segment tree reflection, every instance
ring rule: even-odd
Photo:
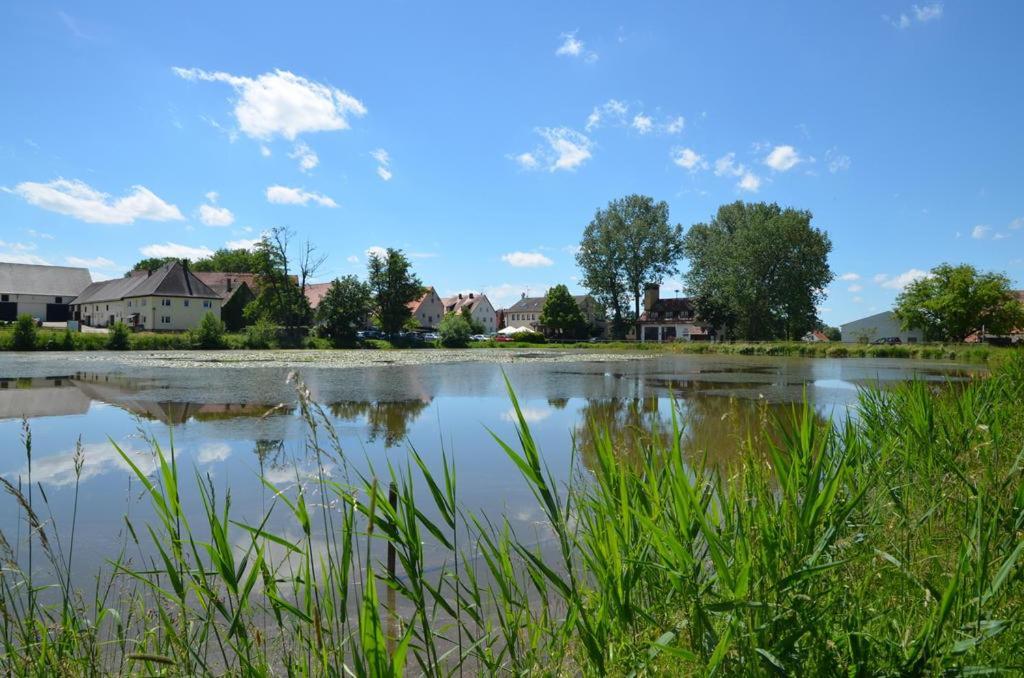
[[[374,442],[381,438],[387,448],[397,446],[406,438],[411,425],[430,404],[431,398],[390,401],[341,401],[328,406],[333,417],[346,421],[355,421],[363,416],[367,422],[367,442]]]

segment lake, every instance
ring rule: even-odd
[[[481,350],[103,353],[0,353],[0,473],[14,484],[27,484],[29,470],[22,442],[24,418],[32,435],[31,481],[45,492],[47,507],[41,511],[47,529],[66,538],[76,483],[74,456],[78,440],[85,458],[80,473],[78,528],[75,547],[76,578],[89,576],[125,543],[125,515],[138,525],[151,515],[148,502],[114,445],[121,447],[144,470],[155,468],[150,439],[174,451],[184,477],[186,510],[198,511],[193,469],[210,478],[219,493],[230,490],[233,513],[242,520],[258,521],[271,498],[259,475],[284,488],[306,482],[316,465],[306,446],[308,433],[289,374],[297,375],[335,430],[350,468],[327,467],[342,482],[345,474],[374,468],[385,474],[387,461],[402,465],[413,445],[430,465],[438,465],[442,449],[457,465],[460,501],[469,509],[495,517],[506,514],[517,531],[535,530],[540,513],[531,494],[489,433],[516,442],[512,407],[504,386],[508,377],[546,461],[557,479],[570,478],[575,438],[583,470],[588,462],[589,418],[610,425],[614,431],[670,429],[674,402],[685,425],[682,443],[687,453],[718,464],[734,456],[745,433],[787,410],[806,393],[818,417],[844,417],[860,386],[915,378],[941,382],[966,379],[983,368],[947,363],[883,359],[814,359],[497,349]],[[10,544],[24,543],[25,533],[13,498],[5,495],[0,527]]]

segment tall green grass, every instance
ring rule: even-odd
[[[637,433],[641,461],[621,459],[610,432],[591,422],[592,468],[579,468],[570,483],[557,483],[509,388],[518,420],[516,441],[494,438],[528,485],[543,516],[537,536],[518,534],[507,519],[477,515],[460,505],[457,470],[444,452],[434,469],[413,449],[406,464],[360,473],[347,463],[330,421],[299,383],[300,410],[307,424],[307,448],[318,470],[288,493],[265,481],[270,502],[259,522],[241,522],[210,479],[180,468],[173,450],[152,446],[157,470],[149,475],[124,454],[156,517],[144,526],[126,517],[128,540],[89,592],[72,590],[73,544],[57,541],[42,486],[3,480],[24,521],[25,533],[13,543],[3,539],[5,566],[0,577],[0,666],[5,673],[23,675],[163,674],[312,675],[490,674],[683,675],[954,675],[1024,671],[1024,482],[1024,356],[1017,355],[988,376],[954,389],[920,382],[862,392],[856,411],[841,423],[822,423],[804,403],[753,440],[731,466],[717,467],[683,456],[679,441],[687,422],[675,419],[671,439]],[[199,488],[203,511],[186,516],[181,498],[186,481]],[[268,529],[277,514],[287,517],[290,530]],[[31,433],[26,425],[24,444],[31,464]]]

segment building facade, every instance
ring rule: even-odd
[[[543,333],[544,329],[540,319],[546,299],[546,295],[541,297],[526,297],[525,292],[515,304],[499,313],[503,320],[499,324],[499,329],[506,327],[520,327],[525,326],[535,331]],[[599,334],[605,332],[605,311],[591,295],[573,295],[586,323]]]
[[[842,343],[870,343],[878,339],[896,337],[903,343],[917,343],[923,341],[923,331],[916,329],[904,330],[892,311],[886,311],[852,321],[840,325]]]
[[[473,293],[467,293],[444,298],[442,300],[445,315],[452,313],[461,313],[468,310],[474,322],[482,326],[484,334],[491,334],[498,330],[498,324],[497,313],[486,295]]]
[[[639,320],[640,334],[639,341],[644,342],[656,342],[710,340],[714,333],[698,320],[695,306],[690,298],[680,298],[664,299],[660,298],[660,285],[650,284],[645,289],[644,308]]]
[[[433,287],[429,287],[419,299],[408,304],[413,319],[420,329],[430,330],[438,327],[444,315],[444,305],[441,299]]]
[[[53,322],[63,322],[69,319],[71,314],[70,305],[73,299],[92,283],[89,271],[84,268],[5,263],[0,263],[0,321],[12,322],[21,314],[27,314],[42,321]]]
[[[133,272],[129,277],[90,284],[72,303],[73,317],[85,325],[97,327],[108,327],[118,321],[135,329],[153,331],[181,331],[196,328],[208,312],[220,318],[222,298],[179,262],[172,262],[152,272],[142,271]]]

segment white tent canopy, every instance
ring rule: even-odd
[[[524,327],[516,327],[510,326],[498,331],[498,334],[507,335],[511,335],[523,332],[534,332],[531,328],[523,326]]]

